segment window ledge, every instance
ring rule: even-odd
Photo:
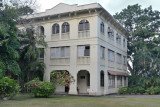
[[[116,63],[121,65],[123,63],[118,63],[118,62]]]
[[[52,36],[61,35],[58,33],[56,34],[52,34]]]
[[[69,34],[71,33],[69,32],[64,32],[66,33],[61,33],[62,35]]]
[[[107,61],[114,62],[116,61],[109,60]]]
[[[61,58],[50,58],[51,60],[58,59],[69,59],[71,57],[65,57]]]
[[[105,36],[105,33],[101,32],[101,35]]]
[[[108,38],[113,41],[115,40],[109,37]]]
[[[89,32],[91,30],[84,30],[82,31],[77,31],[80,32]]]
[[[90,56],[78,56],[78,58],[90,58]]]

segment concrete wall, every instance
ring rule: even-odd
[[[127,68],[123,63],[119,65],[115,62],[117,61],[111,62],[108,61],[108,49],[110,49],[125,56],[127,56],[127,41],[126,43],[126,47],[123,47],[123,44],[121,40],[121,44],[121,45],[117,44],[116,41],[116,34],[114,37],[114,41],[110,40],[108,37],[107,30],[108,26],[112,27],[114,30],[114,32],[118,32],[121,36],[123,41],[123,38],[127,38],[119,31],[114,27],[112,23],[110,23],[102,16],[97,12],[94,12],[90,13],[86,13],[79,15],[75,15],[68,17],[63,17],[57,18],[50,20],[44,20],[41,22],[32,23],[36,26],[43,26],[45,30],[45,32],[44,30],[46,36],[45,40],[48,44],[48,46],[45,50],[44,62],[46,66],[45,72],[44,75],[44,81],[50,81],[50,72],[54,70],[65,70],[69,71],[70,74],[74,76],[75,80],[75,82],[71,84],[69,92],[69,94],[77,94],[77,87],[81,87],[81,83],[77,85],[77,75],[79,71],[84,70],[88,71],[90,74],[90,87],[85,86],[84,90],[81,92],[82,88],[81,88],[80,92],[83,93],[89,93],[86,91],[85,90],[89,88],[93,90],[92,92],[89,92],[90,95],[100,95],[112,93],[116,93],[118,89],[116,87],[113,89],[108,89],[108,74],[107,70],[111,70],[121,72],[126,72]],[[51,59],[51,51],[50,51],[52,47],[60,47],[62,46],[69,46],[70,48],[70,58],[65,58]],[[78,26],[79,22],[84,19],[88,20],[90,24],[90,28],[88,37],[80,38],[78,36],[79,32],[78,30]],[[90,56],[79,59],[77,55],[77,46],[79,45],[90,45]],[[61,33],[61,27],[64,22],[68,22],[70,26],[70,32],[66,35],[69,36],[65,39],[61,39],[64,34]],[[52,29],[52,25],[56,23],[58,23],[60,27],[60,33],[56,36],[59,38],[53,38]],[[104,71],[104,87],[100,87],[100,71]],[[100,59],[100,46],[106,47],[105,48],[105,59]],[[103,35],[100,31],[100,24],[103,20],[105,27],[105,32]],[[62,92],[64,91],[64,87],[58,86],[57,87],[57,91],[55,92]],[[86,62],[87,60],[87,63],[83,63]]]

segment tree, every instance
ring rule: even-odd
[[[32,26],[29,27],[25,29],[27,30],[25,32],[21,32],[21,34],[19,36],[19,41],[21,45],[21,47],[19,51],[20,53],[20,58],[19,63],[22,70],[22,76],[21,80],[25,80],[23,81],[27,82],[31,80],[36,77],[39,77],[42,81],[43,76],[43,72],[45,67],[44,62],[40,61],[39,56],[40,54],[44,54],[44,53],[43,49],[47,47],[47,43],[44,40],[45,36],[43,35],[38,35],[37,30]]]
[[[0,78],[4,76],[9,76],[17,79],[20,74],[22,74],[21,69],[18,62],[21,54],[19,50],[22,46],[21,45],[25,46],[23,45],[25,44],[20,44],[20,41],[17,39],[19,38],[18,31],[19,31],[16,25],[20,23],[21,16],[30,14],[34,12],[33,8],[32,8],[35,3],[35,0],[10,0],[12,1],[4,0],[0,0]]]
[[[130,84],[132,85],[134,85],[138,82],[135,81],[138,80],[143,77],[144,80],[151,79],[152,81],[155,77],[159,78],[160,58],[159,51],[160,53],[160,46],[159,48],[160,40],[159,36],[160,34],[159,28],[160,26],[160,12],[158,11],[153,11],[151,6],[147,8],[143,9],[142,9],[140,5],[136,4],[135,5],[129,6],[121,11],[120,13],[117,13],[113,16],[122,24],[123,28],[124,26],[129,33],[130,31],[131,36],[128,37],[128,58],[133,64],[133,69],[131,72],[132,76],[129,78],[131,79]]]
[[[15,9],[6,5],[2,5],[2,0],[1,0],[0,11],[0,74],[2,78],[5,75],[11,76],[13,75],[17,77],[20,73],[21,71],[18,63],[17,62],[17,61],[19,57],[18,49],[20,45],[18,41],[17,33],[16,22],[14,21],[17,17],[17,14],[15,14]]]

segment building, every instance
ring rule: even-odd
[[[50,75],[51,71],[56,70],[64,70],[68,71],[72,75],[73,75],[76,81],[72,83],[68,90],[64,87],[57,85],[56,93],[68,92],[70,94],[76,94],[103,95],[113,93],[117,93],[119,88],[123,87],[128,85],[127,62],[127,36],[129,36],[129,33],[113,18],[100,4],[96,3],[84,5],[70,5],[61,3],[50,9],[44,12],[27,16],[25,20],[33,20],[32,26],[33,25],[39,28],[41,34],[47,35],[45,39],[48,44],[48,46],[45,51],[44,61],[46,65],[44,76],[44,81],[50,81]]]

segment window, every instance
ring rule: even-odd
[[[81,57],[86,56],[90,56],[90,46],[86,45],[87,46],[78,46],[78,56]]]
[[[81,31],[89,30],[89,22],[88,21],[84,19],[85,20],[81,20],[79,23],[79,28],[78,26],[80,32]]]
[[[102,88],[103,86],[104,88],[104,73],[105,72],[101,71],[100,78],[101,82],[100,80],[101,84],[100,82]]]
[[[113,75],[108,75],[109,77],[109,88],[115,88],[115,76]]]
[[[70,56],[70,47],[53,47],[55,48],[51,48],[51,58],[69,58]]]
[[[121,54],[117,53],[117,58],[116,56],[117,60],[117,63],[121,64],[122,62],[121,63],[122,59],[121,61],[122,57],[121,59]]]
[[[39,35],[44,35],[44,27],[43,26],[39,26],[38,28],[39,32]]]
[[[123,56],[123,64],[126,65],[126,56]]]
[[[58,25],[57,23],[53,25],[52,28],[52,34],[58,34],[59,32],[59,23]]]
[[[113,30],[109,27],[108,28],[108,37],[113,40],[114,40],[114,34]]]
[[[125,47],[125,37],[123,40],[123,47]]]
[[[116,37],[116,42],[119,44],[121,44],[121,37],[117,32]]]
[[[39,58],[42,59],[44,58],[44,48],[40,48],[39,50],[40,50],[39,54]]]
[[[105,49],[102,45],[100,48],[100,58],[103,59],[105,58]]]
[[[117,76],[117,86],[118,88],[122,87],[122,76]]]
[[[115,57],[114,56],[114,51],[113,51],[109,49],[108,50],[108,60],[110,61],[114,61]]]
[[[104,24],[105,23],[101,22],[100,29],[101,33],[104,33]]]
[[[64,22],[62,25],[62,33],[66,33],[70,31],[69,23],[68,22]]]

